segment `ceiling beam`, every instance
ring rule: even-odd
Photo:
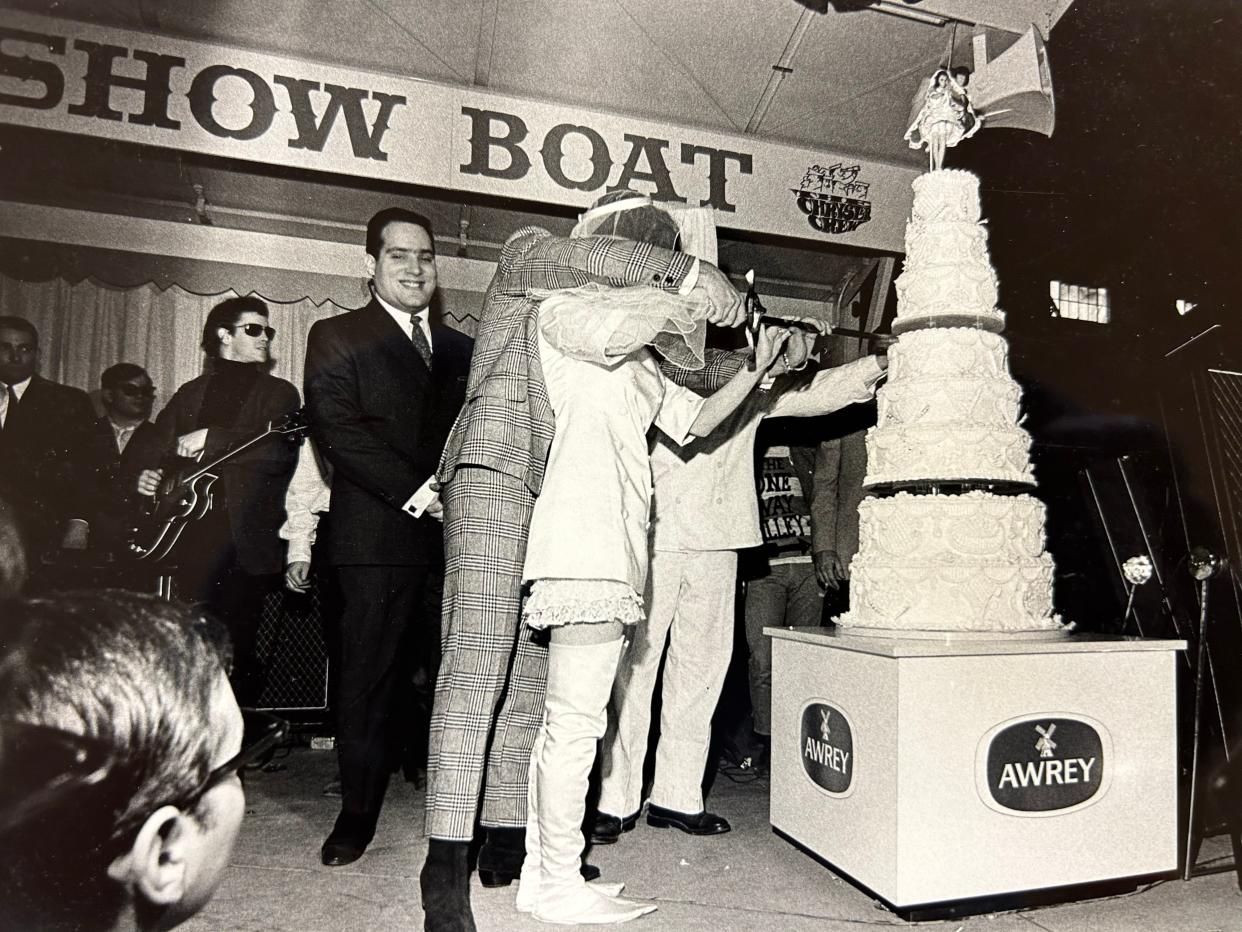
[[[494,54],[495,38],[498,21],[498,0],[482,0],[479,13],[479,22],[474,69],[473,84],[480,87],[489,87]]]
[[[756,134],[775,98],[777,92],[786,75],[792,73],[796,54],[815,16],[811,9],[803,9],[796,23],[777,63],[773,65],[768,81],[754,109],[745,129],[746,134]]]

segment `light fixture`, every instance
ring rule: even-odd
[[[1191,301],[1183,299],[1177,299],[1175,302],[1175,307],[1179,316],[1184,316],[1188,314],[1198,306],[1198,302]]]

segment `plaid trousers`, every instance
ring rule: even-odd
[[[527,774],[533,745],[542,724],[548,652],[520,622],[522,574],[534,497],[523,481],[491,469],[463,465],[444,488],[445,579],[442,621],[442,654],[431,721],[425,832],[438,839],[465,841],[472,839],[485,767],[486,779],[481,819],[483,825],[521,827],[526,825]]]

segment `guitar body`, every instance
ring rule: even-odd
[[[217,474],[207,473],[197,474],[188,480],[179,472],[162,481],[145,524],[146,528],[136,528],[134,538],[130,546],[131,552],[136,559],[151,562],[162,561],[171,553],[187,525],[204,517],[212,506],[211,486],[218,480]]]
[[[131,534],[129,550],[132,557],[140,561],[157,562],[166,559],[173,550],[187,525],[204,517],[212,507],[211,487],[219,477],[217,467],[242,451],[274,435],[297,443],[308,429],[304,411],[299,409],[273,422],[257,433],[218,455],[207,465],[181,460],[181,467],[168,467],[157,489],[146,518]]]

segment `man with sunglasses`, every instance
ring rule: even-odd
[[[84,451],[85,478],[84,490],[89,498],[86,509],[90,521],[89,542],[91,550],[102,556],[124,552],[140,505],[135,486],[144,447],[154,442],[155,428],[150,419],[156,392],[144,368],[132,363],[122,362],[109,367],[101,376],[100,398],[105,414],[95,421]]]
[[[218,470],[218,480],[211,486],[212,506],[204,517],[187,525],[172,552],[176,596],[186,601],[203,603],[228,626],[234,645],[234,688],[243,704],[256,704],[263,687],[263,673],[255,655],[255,640],[265,594],[280,587],[284,566],[284,543],[279,537],[285,493],[296,464],[298,447],[273,433],[224,461]],[[207,372],[180,387],[156,419],[153,443],[144,446],[137,490],[144,495],[155,494],[165,469],[184,470],[213,460],[262,433],[272,424],[299,407],[299,393],[293,385],[266,372],[274,329],[268,324],[268,309],[260,298],[249,296],[224,300],[208,313],[201,344],[208,357]]]
[[[243,817],[245,801],[239,771],[271,751],[288,725],[267,715],[240,710],[227,680],[228,646],[220,626],[183,606],[143,595],[112,590],[13,600],[0,613],[0,841],[10,856],[0,860],[0,928],[85,931],[169,929],[204,907],[223,877]]]

